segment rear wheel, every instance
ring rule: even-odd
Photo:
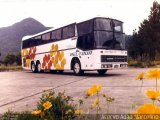
[[[58,71],[61,75],[64,71],[65,70],[58,70]]]
[[[34,74],[36,71],[36,66],[34,62],[32,62],[31,65],[31,69]]]
[[[98,75],[104,75],[107,71],[108,70],[98,70],[96,71],[100,74]]]
[[[74,74],[77,75],[81,75],[85,72],[81,70],[81,65],[79,61],[77,60],[75,60],[73,67]]]
[[[56,72],[57,74],[57,70],[50,70],[50,72],[55,74]]]
[[[38,62],[36,65],[36,69],[39,74],[41,71],[41,64]]]

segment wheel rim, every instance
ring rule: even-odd
[[[75,73],[79,73],[80,69],[80,65],[77,63],[75,63],[74,68]]]
[[[41,65],[39,63],[37,67],[38,72],[42,71],[41,70]]]
[[[32,71],[35,71],[35,64],[32,64]]]

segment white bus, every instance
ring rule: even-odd
[[[125,49],[124,42],[123,24],[124,23],[118,20],[107,18],[97,17],[83,22],[78,23],[74,23],[60,28],[48,30],[31,36],[27,36],[22,39],[22,67],[25,69],[29,69],[33,72],[50,71],[61,72],[64,70],[73,70],[76,75],[83,75],[84,71],[88,71],[97,70],[99,74],[105,74],[108,69],[119,68],[127,68],[127,52]]]

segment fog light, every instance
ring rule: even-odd
[[[106,67],[102,64],[101,67],[102,68]]]
[[[127,67],[127,64],[120,64],[120,67]]]

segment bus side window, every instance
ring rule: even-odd
[[[68,26],[67,26],[62,29],[63,33],[62,37],[63,39],[67,39],[75,36],[75,24],[73,24]]]
[[[27,46],[28,42],[28,40],[24,40],[26,41],[23,41],[23,47],[22,45],[23,50],[25,48],[27,48],[28,44]]]
[[[94,43],[93,39],[92,34],[88,34],[83,36],[78,37],[77,46],[77,48],[79,48],[83,50],[89,50],[93,48],[94,47]]]
[[[85,36],[80,36],[79,38],[78,36],[77,44],[77,48],[82,49],[83,49],[83,46],[84,42],[83,44],[84,40],[83,41],[84,37]]]
[[[62,29],[60,29],[52,31],[51,35],[52,33],[51,37],[51,40],[54,41],[60,40],[62,37],[61,38],[62,34]]]
[[[42,35],[43,44],[45,44],[51,42],[50,39],[51,41],[51,36],[50,32]]]
[[[41,45],[43,41],[42,40],[41,35],[36,37],[35,36],[36,44],[37,45]]]
[[[84,45],[84,49],[87,50],[93,49],[94,42],[92,37],[90,33],[89,35],[86,35],[85,38]]]
[[[77,25],[78,36],[83,36],[83,35],[91,33],[93,30],[93,20],[90,20],[85,22],[79,23]]]

